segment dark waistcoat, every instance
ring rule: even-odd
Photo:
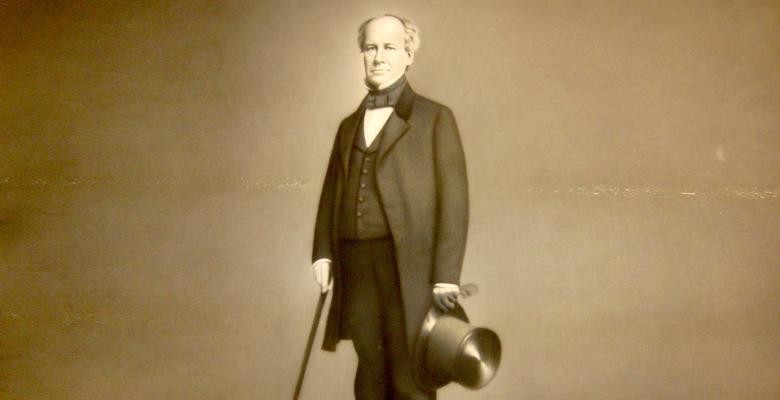
[[[338,235],[340,239],[372,239],[390,236],[390,232],[380,199],[377,187],[375,169],[377,152],[383,131],[383,128],[369,147],[366,146],[361,120],[360,128],[356,134],[350,158],[346,183],[342,197]]]

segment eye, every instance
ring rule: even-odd
[[[385,48],[387,50],[396,50],[396,46],[392,45],[386,45]]]

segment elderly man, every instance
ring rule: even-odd
[[[417,388],[412,375],[411,354],[421,325],[432,304],[445,310],[454,307],[459,291],[459,281],[467,234],[468,200],[465,162],[456,122],[449,108],[415,93],[408,84],[405,75],[419,46],[418,29],[406,19],[391,15],[370,18],[359,27],[359,44],[363,57],[368,94],[355,112],[341,122],[331,154],[321,195],[316,222],[312,270],[323,292],[333,288],[333,296],[328,318],[323,348],[333,352],[339,339],[351,339],[358,356],[358,365],[354,388],[356,399],[435,399],[435,393]]]

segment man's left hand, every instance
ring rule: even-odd
[[[457,303],[459,293],[460,295],[460,290],[458,286],[453,284],[436,284],[433,289],[433,301],[440,310],[445,311],[452,309]]]

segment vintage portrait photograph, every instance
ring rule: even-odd
[[[0,1],[0,399],[343,400],[655,400],[780,399],[780,2],[763,0],[421,1],[144,0],[136,1]]]

